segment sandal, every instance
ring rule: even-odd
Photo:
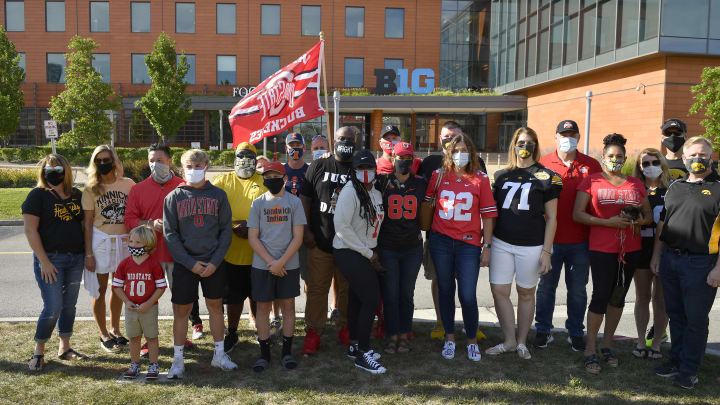
[[[485,353],[489,355],[498,355],[503,353],[512,352],[517,350],[517,347],[510,349],[506,348],[503,343],[501,343],[497,345],[492,347],[485,350]]]
[[[115,340],[116,343],[121,346],[125,346],[129,344],[129,340],[123,336],[122,335],[118,335],[116,336],[111,333],[109,333],[110,338]]]
[[[516,348],[517,353],[520,358],[526,360],[530,360],[532,357],[529,351],[529,350],[525,344],[518,344]]]
[[[119,353],[121,349],[120,348],[120,347],[115,340],[116,339],[111,338],[106,341],[101,337],[100,338],[101,344],[101,348],[107,352],[112,353]]]
[[[292,355],[284,355],[281,360],[281,364],[287,369],[295,369],[297,366],[297,362]]]
[[[601,370],[598,359],[596,354],[591,354],[593,355],[586,356],[585,359],[585,364],[584,362],[586,372],[590,373],[591,374],[599,374]]]
[[[384,347],[384,352],[388,354],[394,354],[396,353],[398,348],[398,344],[397,341],[390,340],[387,344],[385,348]]]
[[[652,360],[659,360],[664,358],[661,351],[660,350],[656,350],[650,349],[649,352],[648,358]]]
[[[648,353],[649,353],[648,349],[644,348],[636,347],[632,352],[632,354],[635,358],[640,359],[645,359],[649,357]]]
[[[603,359],[609,366],[613,367],[617,367],[618,365],[618,360],[613,354],[610,348],[601,348],[600,351],[602,355]]]
[[[256,361],[252,368],[254,372],[258,373],[262,372],[269,366],[269,362],[266,360],[262,358],[261,358]]]
[[[40,354],[34,354],[31,358],[28,363],[29,370],[32,371],[41,371],[44,367],[45,362],[44,361],[44,355]]]
[[[62,360],[82,360],[88,357],[84,355],[75,351],[74,349],[70,348],[60,355],[58,355],[58,358]]]
[[[400,339],[398,342],[397,348],[397,352],[400,353],[407,353],[411,350],[409,344],[408,339]]]

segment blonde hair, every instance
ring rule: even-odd
[[[519,136],[523,134],[526,134],[530,136],[535,144],[535,147],[532,154],[532,158],[536,163],[539,159],[539,153],[540,147],[538,137],[536,132],[532,129],[528,127],[520,127],[514,132],[513,136],[509,145],[508,154],[508,164],[506,168],[507,171],[511,171],[517,168],[517,157],[515,149]]]
[[[38,179],[36,187],[41,188],[48,189],[48,190],[52,188],[47,182],[44,175],[44,170],[46,166],[54,166],[61,165],[64,169],[63,191],[68,196],[72,194],[73,182],[73,178],[72,169],[67,159],[61,155],[52,153],[47,155],[39,162]]]
[[[660,151],[654,148],[646,148],[637,154],[635,165],[632,176],[640,179],[645,183],[646,177],[642,170],[642,159],[643,155],[648,155],[656,157],[661,163],[662,173],[659,179],[659,186],[666,189],[670,184],[669,167],[666,160]]]
[[[686,140],[684,144],[683,145],[683,154],[687,148],[696,144],[701,143],[708,147],[708,149],[709,147],[711,154],[713,150],[713,146],[712,141],[705,137],[699,136],[695,136]]]
[[[112,156],[114,172],[116,179],[122,178],[124,173],[123,167],[114,148],[105,144],[96,147],[93,152],[86,172],[88,179],[85,189],[90,191],[93,195],[98,196],[104,194],[104,187],[102,184],[102,180],[100,172],[99,172],[95,163],[95,159],[99,153],[107,151]]]
[[[442,167],[445,172],[451,172],[455,170],[455,164],[452,157],[458,143],[464,143],[469,154],[469,162],[461,171],[467,174],[475,174],[482,169],[481,168],[477,151],[475,146],[470,137],[463,133],[458,134],[449,142],[444,155]]]
[[[140,240],[143,244],[148,254],[152,253],[155,249],[157,245],[157,238],[155,232],[149,226],[141,225],[136,227],[129,232],[129,238],[136,238]]]
[[[200,163],[209,164],[209,157],[205,151],[198,149],[190,149],[183,153],[181,157],[181,163],[189,162],[194,163]]]

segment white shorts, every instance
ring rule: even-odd
[[[543,246],[519,246],[510,244],[493,237],[492,242],[491,255],[489,269],[489,276],[491,284],[503,285],[512,284],[514,276],[516,279],[516,284],[522,288],[533,288],[537,286],[539,280],[540,270],[540,262]]]
[[[107,235],[94,228],[93,237],[93,252],[96,264],[95,274],[106,274],[115,272],[120,262],[129,256],[128,243],[128,234],[118,235]]]

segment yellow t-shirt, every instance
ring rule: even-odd
[[[215,177],[212,181],[213,185],[217,186],[225,191],[231,208],[233,221],[248,219],[252,201],[267,191],[267,189],[263,184],[263,177],[257,172],[247,179],[241,179],[234,171]],[[240,238],[233,233],[230,247],[225,256],[225,260],[229,263],[235,265],[251,265],[254,253],[247,239]]]
[[[135,183],[132,179],[124,177],[116,180],[113,184],[104,184],[104,193],[98,196],[86,189],[82,192],[82,206],[83,210],[94,210],[93,226],[99,230],[109,235],[118,235],[127,233],[124,223],[124,218],[126,206],[126,201],[131,188]]]

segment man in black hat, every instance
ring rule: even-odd
[[[393,172],[393,164],[391,160],[393,148],[397,143],[401,141],[401,138],[399,130],[395,125],[385,125],[383,129],[379,143],[383,153],[381,157],[376,160],[377,170],[377,174],[389,174]]]
[[[676,180],[684,177],[688,174],[682,159],[682,148],[687,138],[687,133],[686,124],[681,120],[673,118],[664,122],[661,127],[662,135],[662,144],[666,149],[666,153],[665,157],[667,161],[669,169],[669,173],[672,180]]]

